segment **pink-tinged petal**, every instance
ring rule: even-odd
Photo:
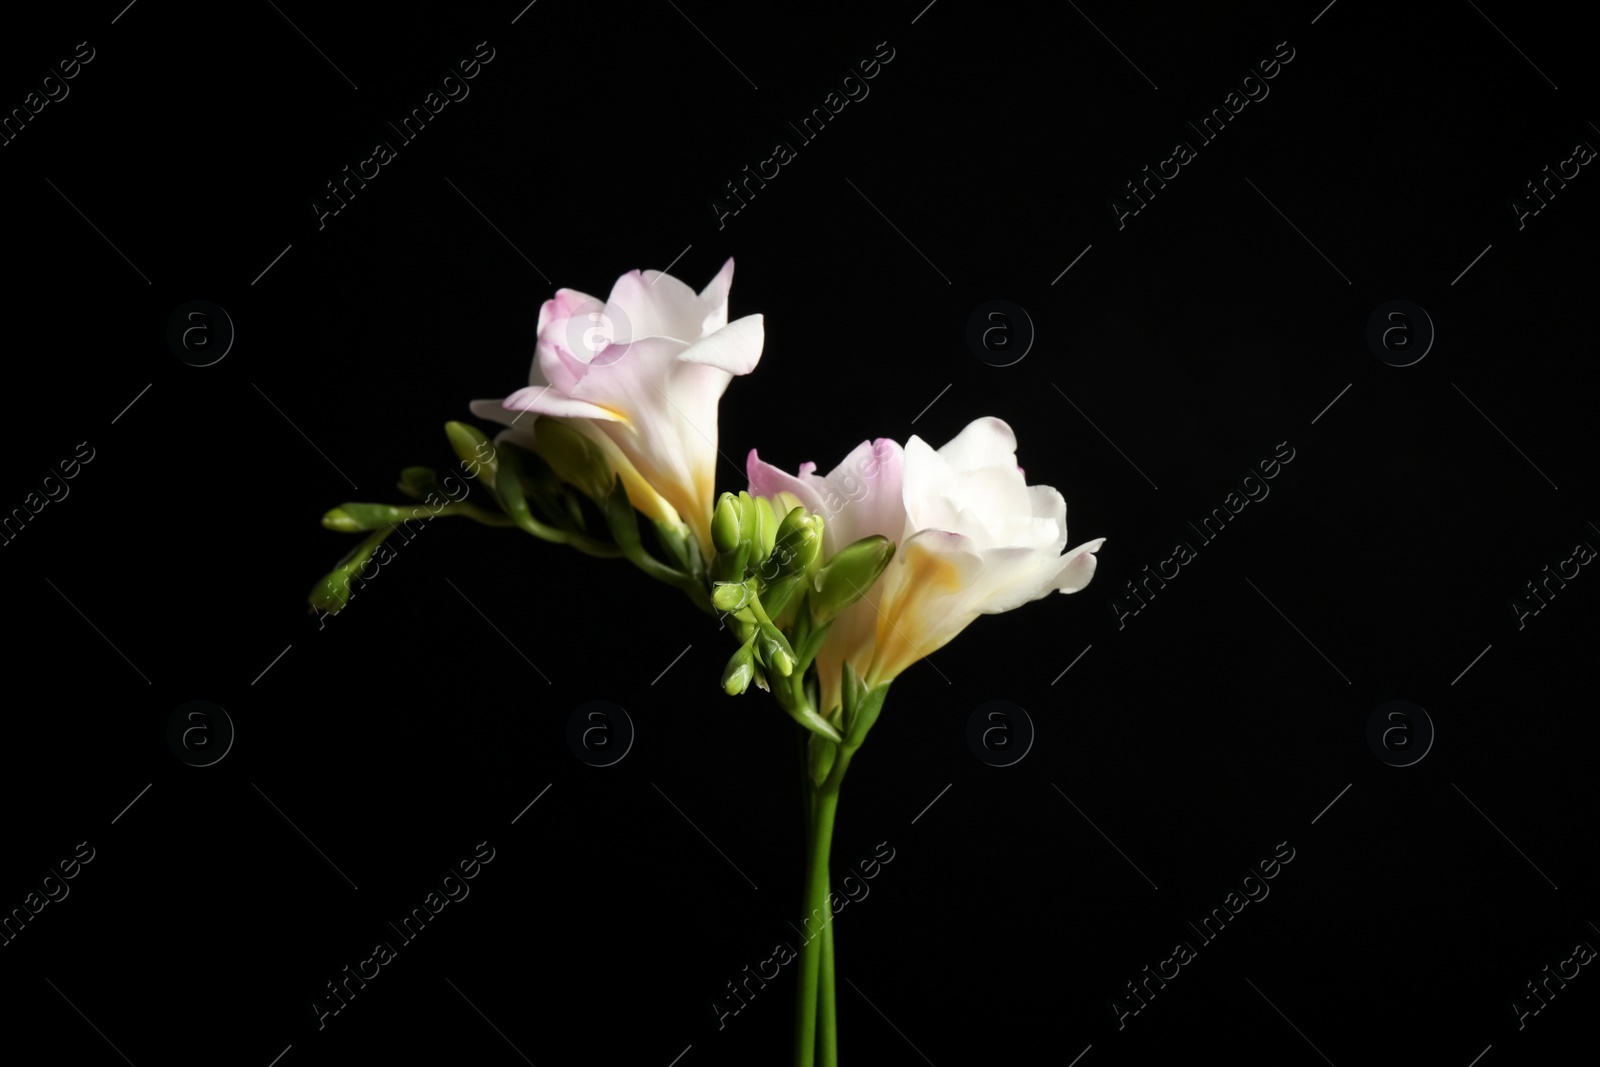
[[[711,335],[694,343],[678,357],[681,361],[698,363],[719,368],[729,374],[737,376],[750,373],[759,364],[764,342],[764,329],[763,316],[758,313],[737,320]]]
[[[772,498],[780,492],[792,493],[809,512],[821,512],[823,508],[821,497],[813,487],[805,481],[761,460],[756,449],[752,448],[747,457],[746,471],[749,483],[748,491],[753,496]],[[802,472],[806,465],[802,465]]]
[[[698,296],[707,311],[701,327],[702,336],[712,334],[726,326],[728,322],[728,298],[734,267],[734,260],[730,257],[718,273]]]
[[[536,336],[543,333],[548,323],[554,319],[570,317],[579,307],[590,303],[597,309],[604,305],[593,297],[578,291],[564,288],[558,290],[554,298],[547,300],[541,305],[536,330]]]
[[[1069,551],[1062,559],[1062,563],[1054,579],[1053,587],[1063,593],[1074,593],[1080,591],[1090,583],[1096,568],[1097,558],[1095,554],[1107,538],[1097,538]]]
[[[537,387],[551,384],[541,367],[537,347],[534,357],[530,362],[528,381],[529,387]]]
[[[940,454],[954,470],[965,471],[997,466],[1016,467],[1016,437],[1010,426],[999,418],[987,417],[972,421],[954,438],[939,449]]]
[[[705,312],[693,290],[679,279],[656,271],[641,272],[636,269],[618,278],[606,302],[605,313],[610,320],[618,341],[625,342],[651,337],[668,337],[691,342],[698,339]]]
[[[628,422],[627,418],[623,415],[593,403],[568,396],[550,386],[524,388],[505,398],[501,405],[507,409],[570,418],[586,418],[616,422]]]
[[[603,363],[590,364],[572,392],[574,398],[592,403],[622,414],[638,428],[647,426],[672,427],[682,416],[675,419],[672,404],[677,398],[671,395],[672,371],[678,358],[688,346],[686,342],[664,337],[652,337],[607,347]],[[666,447],[663,440],[656,447]]]
[[[717,400],[731,378],[715,367],[679,362],[677,357],[688,347],[685,342],[663,337],[642,339],[607,350],[608,357],[615,352],[617,361],[593,366],[575,388],[573,398],[599,406],[626,420],[625,425],[609,425],[604,429],[635,464],[642,475],[673,505],[709,549],[709,527],[717,452]]]
[[[507,410],[503,405],[503,400],[478,399],[470,402],[469,409],[477,417],[509,427],[517,417],[519,412]],[[524,416],[517,425],[530,424],[535,420]]]
[[[897,542],[905,532],[906,514],[902,494],[903,452],[898,442],[886,438],[861,443],[823,479],[825,503],[830,504],[825,527],[825,550],[834,552],[864,537],[880,535]]]
[[[572,327],[577,327],[582,320],[565,318],[554,321],[553,328],[542,334],[537,344],[535,362],[545,380],[559,391],[571,394],[588,371],[589,366],[586,360],[578,358],[568,346],[568,337]],[[583,332],[579,330],[578,336],[580,345]],[[530,386],[540,384],[531,381]]]

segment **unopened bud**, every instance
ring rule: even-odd
[[[592,500],[602,504],[610,494],[616,478],[600,446],[561,419],[544,417],[535,422],[535,449],[561,480],[573,486]]]
[[[476,428],[465,423],[453,421],[446,423],[445,429],[453,449],[461,462],[462,470],[470,477],[486,476],[487,485],[494,485],[498,461],[496,450],[484,433]]]
[[[725,667],[721,681],[722,686],[729,695],[741,695],[747,688],[755,676],[753,640],[745,643],[730,659]]]
[[[774,581],[800,574],[809,569],[820,553],[822,544],[820,522],[803,521],[774,546],[772,558],[775,563]]]
[[[713,606],[722,612],[738,612],[748,603],[753,592],[745,582],[717,582],[714,586],[712,597]]]
[[[761,625],[757,635],[762,661],[782,677],[788,677],[793,671],[796,655],[787,640],[776,628],[769,625]]]
[[[351,533],[380,529],[404,518],[402,512],[392,505],[348,503],[324,513],[321,522],[325,528],[339,532]]]
[[[840,550],[817,572],[813,581],[814,594],[811,598],[813,614],[818,623],[831,620],[866,594],[882,573],[895,552],[895,544],[883,536],[872,536],[858,541]]]
[[[731,493],[724,492],[718,502],[713,515],[711,531],[714,547],[720,552],[732,552],[737,546],[740,536],[740,516],[737,498]]]
[[[755,542],[752,547],[752,555],[758,555],[758,559],[765,560],[772,553],[777,534],[778,520],[771,503],[766,497],[756,497],[755,502],[758,521]]]

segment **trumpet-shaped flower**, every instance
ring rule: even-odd
[[[1016,462],[1016,438],[1010,427],[996,417],[975,420],[937,451],[914,435],[903,449],[890,439],[863,444],[825,478],[809,462],[794,476],[761,461],[753,450],[746,465],[753,495],[773,496],[783,491],[826,518],[825,553],[829,555],[860,537],[880,534],[897,542],[899,548],[875,586],[836,620],[817,658],[825,714],[838,704],[839,665],[847,660],[870,686],[889,682],[916,661],[940,649],[981,614],[999,614],[1054,592],[1075,593],[1090,583],[1102,537],[1067,550],[1066,500],[1050,485],[1029,486]]]
[[[699,295],[679,279],[658,271],[633,271],[619,278],[605,301],[565,288],[543,304],[538,321],[536,353],[526,387],[500,400],[473,401],[473,413],[538,438],[532,422],[539,417],[561,418],[598,445],[621,479],[633,506],[655,521],[687,524],[707,560],[714,554],[710,534],[717,442],[717,403],[734,376],[750,373],[760,360],[764,338],[762,315],[756,314],[728,322],[728,297],[734,262],[731,258]]]

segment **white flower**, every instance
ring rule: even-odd
[[[862,444],[825,478],[815,475],[815,464],[803,464],[797,477],[762,462],[752,450],[747,466],[753,495],[791,494],[802,505],[826,517],[825,557],[862,537],[881,534],[897,542],[897,552],[874,587],[835,621],[817,658],[824,714],[837,705],[839,664],[847,660],[871,686],[888,682],[916,661],[943,647],[980,614],[998,614],[1054,592],[1076,593],[1091,581],[1102,537],[1063,552],[1067,544],[1066,503],[1060,492],[1049,486],[1028,486],[1015,458],[1016,440],[1010,426],[997,418],[976,419],[938,451],[914,435],[903,450],[891,439]]]
[[[718,402],[733,376],[749,373],[759,362],[764,340],[762,315],[750,315],[729,323],[727,305],[734,264],[732,258],[699,295],[680,280],[657,271],[632,271],[617,280],[605,302],[564,288],[539,311],[537,351],[526,387],[500,401],[478,400],[471,405],[474,414],[523,431],[539,416],[562,418],[599,445],[622,480],[633,506],[655,521],[686,523],[707,560],[714,555],[709,529],[714,499]]]

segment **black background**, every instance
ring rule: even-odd
[[[1154,1062],[1197,1052],[1281,1063],[1547,1063],[1596,1016],[1590,967],[1519,1028],[1510,1001],[1595,929],[1592,567],[1519,627],[1509,598],[1599,533],[1593,470],[1595,177],[1588,166],[1520,230],[1508,200],[1596,131],[1590,48],[1566,15],[1511,5],[1195,4],[1150,9],[1013,4],[581,5],[221,6],[116,1],[9,20],[0,50],[6,110],[86,39],[96,56],[1,154],[10,361],[2,506],[10,510],[83,440],[95,459],[0,551],[9,603],[2,907],[9,912],[81,840],[96,857],[0,954],[8,1042],[75,1063],[568,1062],[783,1064],[792,1040],[792,966],[719,1030],[709,1000],[793,934],[802,864],[794,727],[763,694],[721,695],[727,635],[627,567],[461,521],[433,525],[335,619],[308,617],[303,595],[354,541],[317,525],[342,500],[394,501],[401,466],[453,464],[441,424],[524,384],[539,304],[561,285],[603,296],[626,269],[667,267],[698,289],[733,255],[732,315],[765,314],[764,359],[723,397],[718,489],[742,489],[744,454],[829,468],[866,437],[946,439],[983,414],[1013,425],[1028,478],[1066,494],[1073,542],[1108,537],[1090,588],[985,619],[901,679],[845,787],[833,859],[847,867],[886,841],[896,857],[837,920],[842,1055],[857,1063]],[[320,1031],[309,1003],[480,840],[496,850],[472,888]],[[1109,1004],[1280,841],[1295,850],[1270,889],[1120,1030]],[[320,230],[308,203],[483,40],[495,51],[469,89]],[[883,41],[894,51],[869,88],[720,229],[709,202]],[[1110,602],[1285,440],[1296,457],[1215,542],[1120,628]],[[1108,203],[1284,40],[1295,58],[1123,229]],[[566,716],[592,698],[621,704],[638,730],[627,759],[595,770],[568,751]],[[167,749],[167,716],[186,699],[214,700],[238,728],[226,760],[195,769]],[[1025,761],[996,770],[966,747],[968,715],[992,698],[1025,707],[1038,733]],[[226,307],[238,336],[221,363],[189,367],[163,338],[172,309],[197,297]],[[1368,715],[1396,697],[1425,707],[1438,733],[1424,761],[1395,769],[1367,747]],[[1426,308],[1438,337],[1420,364],[1387,366],[1364,340],[1372,309],[1398,298]],[[966,346],[967,317],[990,298],[1022,305],[1038,334],[1024,360],[995,368]]]

